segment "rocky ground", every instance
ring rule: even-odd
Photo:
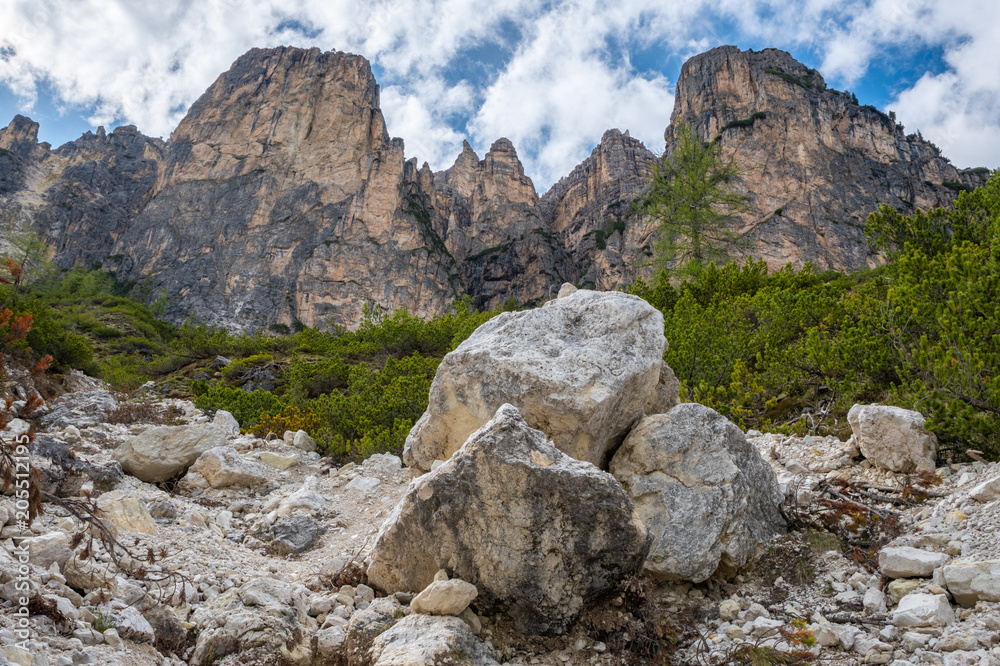
[[[69,561],[70,538],[82,525],[60,508],[51,508],[31,525],[31,587],[53,603],[65,620],[35,614],[26,650],[14,646],[16,570],[13,523],[2,530],[2,593],[8,604],[0,616],[6,660],[20,665],[209,663],[206,634],[218,634],[213,644],[239,646],[223,663],[240,663],[256,644],[276,655],[287,644],[286,657],[304,664],[340,646],[350,625],[372,607],[375,596],[349,564],[364,564],[375,533],[416,475],[391,456],[374,456],[363,463],[336,468],[316,454],[275,439],[266,441],[230,431],[220,443],[237,454],[221,472],[243,467],[244,479],[217,489],[192,474],[176,485],[147,483],[123,473],[96,498],[132,552],[166,548],[166,556],[153,566],[181,577],[157,586],[110,569],[107,554],[97,547],[98,574]],[[747,645],[805,650],[824,663],[1000,664],[1000,603],[976,598],[1000,599],[1000,566],[977,567],[975,562],[1000,559],[1000,464],[975,463],[938,467],[930,497],[907,506],[901,492],[913,477],[876,469],[859,458],[854,443],[815,437],[798,438],[750,433],[749,439],[774,468],[791,510],[818,512],[826,488],[864,487],[871,510],[899,516],[898,534],[883,547],[874,571],[851,558],[837,538],[827,532],[801,530],[779,537],[757,563],[728,582],[647,585],[639,594],[614,595],[561,638],[529,638],[517,635],[503,619],[472,616],[468,623],[501,664],[640,663],[642,626],[649,616],[660,613],[683,634],[673,663],[721,663],[736,650]],[[157,424],[113,425],[93,418],[115,410],[115,396],[100,390],[64,396],[36,426],[39,440],[62,443],[87,472],[110,465],[114,449]],[[158,405],[179,414],[176,424],[204,428],[212,419],[189,403],[165,400]],[[382,601],[393,621],[412,614],[411,600],[402,595]],[[797,645],[791,632],[811,630],[816,645]],[[14,516],[12,499],[0,503],[0,519]],[[24,422],[13,421],[5,434],[12,435]]]
[[[677,404],[677,380],[664,362],[661,315],[631,295],[568,290],[542,308],[498,316],[445,358],[431,391],[430,407],[407,440],[404,459],[386,453],[337,468],[316,452],[316,443],[303,431],[260,439],[242,433],[229,412],[205,413],[184,401],[158,399],[151,391],[125,401],[87,378],[69,377],[73,389],[33,413],[24,400],[12,403],[3,438],[8,444],[32,429],[31,460],[40,489],[49,495],[46,512],[29,525],[19,525],[17,496],[0,498],[0,665],[119,664],[410,666],[525,664],[1000,664],[1000,463],[934,464],[936,441],[916,411],[857,404],[850,412],[851,440],[744,432],[713,410],[694,403]]]

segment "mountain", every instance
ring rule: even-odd
[[[722,46],[690,59],[683,65],[677,84],[675,104],[666,136],[669,147],[674,139],[674,128],[684,122],[706,141],[718,140],[723,156],[734,160],[743,172],[740,186],[750,197],[754,209],[743,217],[743,232],[751,238],[749,253],[765,259],[773,270],[790,262],[799,267],[808,260],[821,268],[855,270],[877,261],[861,230],[869,212],[886,203],[903,212],[949,205],[960,187],[974,187],[986,181],[985,173],[958,171],[934,145],[915,134],[906,135],[902,126],[874,107],[859,105],[850,93],[828,89],[821,75],[780,50],[742,51],[734,46]]]
[[[120,126],[109,135],[101,128],[55,150],[37,140],[38,124],[23,116],[16,116],[6,128],[0,130],[0,252],[11,253],[11,238],[32,228],[39,230],[63,266],[81,263],[88,266],[107,257],[115,240],[121,236],[150,200],[163,159],[166,146],[163,141],[144,136],[133,126]]]
[[[357,326],[367,304],[429,316],[445,311],[457,297],[470,296],[479,307],[495,307],[512,298],[523,304],[550,299],[562,282],[613,290],[652,270],[642,262],[652,254],[653,230],[631,208],[647,184],[657,156],[627,133],[609,129],[587,159],[540,197],[509,140],[499,138],[481,159],[466,142],[452,167],[438,172],[405,157],[403,139],[390,138],[380,107],[379,90],[367,59],[351,54],[283,47],[246,52],[197,100],[167,142],[144,136],[131,126],[88,134],[55,150],[37,140],[38,124],[18,115],[0,134],[0,226],[4,240],[32,227],[49,243],[60,266],[101,264],[121,278],[142,283],[150,297],[169,294],[167,315],[177,322],[188,317],[238,330],[286,324]],[[871,107],[860,107],[850,94],[827,89],[822,77],[780,50],[744,51],[727,45],[690,59],[681,70],[666,146],[670,150],[678,122],[687,123],[742,168],[741,188],[754,204],[739,224],[752,242],[747,251],[776,267],[810,261],[824,268],[854,269],[876,262],[860,229],[868,212],[885,202],[904,212],[948,204],[959,187],[974,187],[986,177],[974,171],[959,172],[930,144]]]

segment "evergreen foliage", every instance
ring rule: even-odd
[[[865,230],[872,244],[886,254],[887,264],[851,275],[830,271],[822,274],[807,264],[800,272],[787,268],[770,274],[762,261],[709,267],[690,280],[675,286],[663,272],[650,284],[638,280],[630,289],[664,312],[666,335],[670,345],[665,358],[681,381],[686,398],[712,406],[745,427],[849,435],[846,413],[855,402],[891,404],[923,412],[947,455],[960,455],[967,448],[981,449],[994,458],[1000,455],[1000,310],[996,297],[1000,292],[1000,174],[995,174],[985,186],[960,195],[953,208],[904,216],[885,206],[869,216]]]
[[[649,191],[637,206],[639,213],[651,217],[658,226],[659,236],[656,246],[657,259],[663,267],[670,266],[673,274],[695,276],[711,263],[728,260],[728,252],[738,244],[739,238],[731,229],[735,214],[747,209],[746,195],[730,191],[730,187],[740,173],[734,162],[720,162],[717,143],[703,143],[687,125],[677,127],[677,146],[656,165]]]

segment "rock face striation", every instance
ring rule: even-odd
[[[88,134],[55,150],[37,140],[38,124],[20,115],[0,131],[0,251],[9,251],[15,235],[34,228],[49,245],[59,266],[100,264],[126,280],[141,282],[150,298],[169,295],[167,315],[178,322],[191,316],[240,331],[282,324],[357,326],[368,302],[429,317],[447,310],[458,297],[470,295],[478,307],[495,307],[514,297],[522,304],[549,300],[563,281],[607,291],[651,273],[653,227],[634,213],[632,205],[645,189],[657,157],[626,131],[608,130],[590,156],[540,197],[508,139],[498,139],[481,159],[466,142],[452,167],[438,172],[405,157],[403,141],[388,135],[371,66],[361,55],[282,47],[251,50],[239,58],[194,104],[167,142],[142,135],[132,126]],[[669,151],[678,123],[687,123],[746,171],[740,185],[753,207],[739,222],[749,242],[744,252],[766,259],[771,268],[811,261],[823,268],[855,269],[878,261],[866,245],[860,228],[869,212],[885,202],[904,212],[948,204],[958,188],[976,186],[986,177],[978,171],[957,171],[933,146],[872,107],[859,106],[850,94],[827,89],[821,76],[780,50],[746,51],[727,45],[692,58],[682,68],[666,138]]]
[[[790,262],[799,267],[809,260],[822,269],[856,270],[877,261],[864,238],[862,227],[869,213],[885,203],[903,212],[949,205],[957,187],[972,187],[985,180],[981,174],[960,172],[945,159],[937,148],[916,134],[907,135],[894,119],[871,106],[861,106],[849,93],[828,89],[821,75],[780,50],[742,51],[734,46],[721,46],[690,59],[682,68],[677,85],[674,109],[666,132],[669,150],[679,123],[687,124],[706,141],[717,140],[725,157],[734,160],[743,172],[741,187],[751,198],[752,210],[743,217],[743,229],[749,241],[746,252],[766,260],[773,270]]]
[[[145,136],[133,126],[120,126],[108,135],[102,127],[54,150],[37,140],[38,124],[23,116],[16,116],[8,126],[0,130],[0,251],[11,253],[10,242],[20,234],[33,229],[39,231],[53,250],[60,265],[66,267],[78,263],[89,266],[114,254],[113,246],[151,199],[166,147],[163,141]]]

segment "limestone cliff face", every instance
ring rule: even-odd
[[[407,186],[402,141],[390,141],[379,105],[379,91],[368,62],[360,56],[312,49],[279,48],[247,52],[197,100],[172,136],[163,169],[150,202],[115,246],[115,253],[126,256],[120,272],[133,280],[148,276],[154,293],[164,290],[173,296],[168,314],[178,320],[191,313],[200,320],[242,329],[277,323],[356,325],[368,301],[392,308],[405,306],[424,317],[443,311],[453,296],[451,260],[434,248],[433,231],[413,214],[416,196]]]
[[[100,127],[96,133],[89,132],[54,151],[46,144],[37,144],[38,124],[18,115],[8,127],[0,130],[0,219],[4,242],[31,228],[38,230],[53,252],[58,265],[69,266],[80,263],[88,266],[107,257],[113,245],[150,199],[166,145],[160,140],[144,136],[131,126],[121,126],[109,135]]]
[[[433,174],[425,165],[420,174],[420,188],[428,194],[433,216],[433,226],[456,261],[458,273],[465,292],[472,295],[478,307],[496,307],[513,297],[521,303],[537,302],[551,297],[553,287],[574,276],[573,263],[563,246],[543,222],[539,200],[531,180],[524,175],[523,167],[511,142],[504,138],[495,141],[482,161],[466,142],[453,167]]]
[[[648,273],[649,268],[643,266],[643,260],[649,256],[653,227],[632,213],[632,204],[646,189],[656,158],[641,142],[616,129],[606,131],[600,143],[588,158],[553,186],[541,199],[542,216],[547,226],[555,233],[574,259],[572,282],[588,287],[606,290],[630,283],[641,272]]]
[[[402,139],[390,140],[379,105],[379,90],[368,62],[358,55],[281,47],[245,53],[197,100],[168,142],[146,137],[130,126],[88,134],[55,150],[37,140],[38,124],[18,115],[0,134],[0,253],[14,234],[33,227],[49,244],[61,266],[100,262],[123,278],[144,283],[152,295],[169,294],[168,316],[179,322],[189,316],[238,331],[292,323],[357,326],[366,304],[407,309],[425,318],[447,310],[455,298],[470,294],[478,307],[497,307],[512,298],[531,304],[553,297],[562,282],[610,290],[650,273],[654,226],[633,213],[632,204],[645,190],[657,157],[627,132],[609,130],[588,158],[539,198],[510,141],[499,138],[481,160],[467,143],[451,168],[436,173],[405,158]],[[867,214],[885,202],[903,211],[949,204],[958,184],[973,188],[985,177],[953,168],[936,148],[872,108],[858,106],[848,94],[827,89],[821,76],[778,50],[746,51],[722,46],[692,59],[682,68],[665,148],[670,151],[678,123],[689,123],[704,140],[718,140],[724,156],[735,160],[745,172],[738,186],[749,195],[754,208],[738,222],[749,241],[745,253],[765,258],[773,268],[812,261],[823,268],[855,269],[875,261],[860,231]]]
[[[749,234],[748,253],[765,259],[775,269],[789,262],[799,267],[808,260],[823,268],[853,270],[877,261],[866,244],[862,230],[867,214],[885,202],[902,212],[948,205],[956,194],[942,183],[979,184],[975,176],[961,173],[947,162],[936,147],[915,135],[908,135],[889,117],[873,108],[860,106],[846,93],[828,89],[821,75],[794,60],[788,53],[771,48],[757,53],[726,45],[687,60],[678,79],[675,106],[666,135],[669,150],[677,124],[689,124],[706,142],[718,138],[724,157],[733,158],[743,171],[741,187],[750,196],[755,210],[744,216],[742,232]]]

